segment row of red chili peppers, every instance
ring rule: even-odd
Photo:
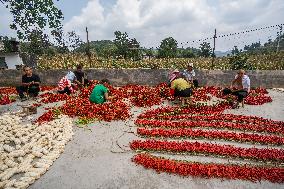
[[[219,114],[223,113],[224,110],[229,109],[232,107],[226,102],[221,102],[216,105],[209,106],[207,105],[195,105],[184,107],[174,107],[170,106],[147,110],[147,111],[139,115],[138,118],[152,118],[154,114],[154,116],[165,116],[172,115],[189,114],[193,115],[195,114],[210,115],[215,114]]]
[[[217,130],[211,131],[207,130],[184,128],[186,129],[164,129],[160,128],[154,129],[141,128],[137,128],[137,134],[143,137],[151,137],[172,138],[180,138],[201,139],[220,140],[239,142],[243,142],[255,144],[260,144],[283,145],[284,143],[284,137],[269,135],[252,134],[246,133],[239,133],[224,131],[215,131]]]
[[[284,127],[284,121],[278,121],[264,118],[256,116],[237,115],[233,114],[223,114],[203,115],[188,114],[178,115],[158,115],[154,114],[150,117],[151,116],[146,116],[140,115],[139,118],[157,119],[162,120],[178,120],[185,119],[192,120],[221,121],[231,122],[238,123],[245,123],[256,124],[275,125],[279,126]]]
[[[150,127],[171,128],[184,128],[191,127],[212,128],[216,128],[223,129],[236,130],[249,131],[264,132],[278,134],[282,134],[283,136],[284,132],[283,127],[282,127],[275,125],[262,125],[258,124],[240,123],[217,121],[211,122],[199,120],[189,121],[179,121],[159,120],[155,120],[137,119],[135,122],[136,125],[146,127]]]
[[[265,149],[251,148],[247,148],[237,147],[230,145],[225,145],[206,143],[183,141],[179,142],[175,141],[170,141],[148,140],[143,141],[139,140],[135,140],[130,143],[130,147],[132,150],[136,150],[153,151],[157,152],[180,153],[200,154],[205,155],[212,155],[224,157],[247,159],[265,161],[284,162],[284,150],[276,149],[271,149],[267,148]]]
[[[258,181],[265,180],[275,183],[284,183],[284,168],[262,167],[246,165],[231,165],[211,163],[200,163],[194,162],[178,161],[169,159],[165,159],[161,157],[158,157],[147,154],[136,154],[132,159],[132,161],[139,165],[141,165],[148,169],[155,169],[158,173],[163,172],[177,174],[183,176],[189,176],[207,178],[218,178],[237,179],[246,180],[254,182]]]

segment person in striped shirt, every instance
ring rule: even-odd
[[[74,73],[71,71],[70,71],[59,81],[58,86],[58,93],[61,94],[67,94],[69,95],[75,91],[76,85],[72,82],[74,82],[76,78]]]

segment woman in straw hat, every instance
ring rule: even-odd
[[[180,76],[180,73],[178,69],[176,69],[174,70],[170,72],[169,71],[168,78],[168,83],[170,87],[172,81],[179,76]]]
[[[174,90],[174,96],[181,99],[181,105],[183,106],[185,105],[185,101],[188,101],[190,105],[192,102],[190,98],[190,97],[193,93],[192,88],[193,87],[191,83],[187,82],[187,80],[181,75],[177,75],[171,82],[171,89]]]

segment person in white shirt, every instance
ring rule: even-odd
[[[233,107],[234,108],[238,107],[240,102],[243,106],[243,99],[247,97],[250,91],[250,78],[246,75],[244,70],[239,70],[238,74],[236,75],[234,80],[232,81],[231,88],[236,87],[237,89],[237,90],[232,92],[232,96],[233,95],[237,96],[237,103],[234,104]]]
[[[189,63],[187,69],[182,72],[182,74],[186,79],[188,82],[193,83],[194,87],[197,88],[198,86],[198,80],[196,79],[196,75],[194,70],[193,69],[193,63]]]

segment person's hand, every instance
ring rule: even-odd
[[[113,99],[115,97],[113,96],[109,96],[108,99]]]
[[[104,104],[108,104],[113,103],[111,101],[108,101],[104,102]]]
[[[74,82],[74,83],[78,85],[82,85],[82,83],[77,80]]]

